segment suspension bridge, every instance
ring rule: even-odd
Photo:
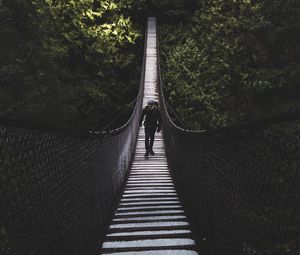
[[[0,122],[0,189],[1,193],[0,230],[0,254],[45,255],[79,255],[106,254],[117,255],[150,254],[207,255],[294,254],[289,252],[296,251],[299,238],[299,181],[300,147],[299,134],[289,134],[274,132],[279,125],[289,125],[299,119],[299,111],[270,116],[237,126],[204,131],[188,130],[177,126],[169,115],[164,97],[160,75],[159,46],[157,35],[157,20],[150,16],[146,26],[144,58],[139,92],[133,112],[129,120],[120,128],[103,132],[65,130],[19,123],[6,120]],[[144,160],[144,128],[139,128],[140,111],[150,97],[159,100],[163,126],[162,134],[157,133],[154,147],[155,155]]]

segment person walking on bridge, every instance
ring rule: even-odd
[[[153,146],[154,142],[155,132],[160,132],[161,128],[161,120],[160,111],[158,105],[153,99],[149,99],[148,102],[147,106],[143,108],[142,113],[142,115],[139,122],[140,127],[141,127],[144,119],[145,118],[144,124],[145,130],[145,151],[146,149],[145,155],[145,159],[149,158],[149,153],[154,156]]]

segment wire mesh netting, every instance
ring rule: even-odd
[[[95,254],[108,225],[108,220],[116,198],[121,188],[133,155],[137,139],[139,120],[142,106],[145,64],[143,64],[140,87],[135,106],[131,117],[125,125],[115,130],[100,132],[78,131],[48,127],[10,120],[1,119],[0,126],[0,216],[0,255],[16,254],[41,255]]]
[[[200,250],[205,254],[226,255],[263,254],[268,255],[299,254],[299,219],[299,201],[300,136],[300,122],[295,120],[300,119],[300,111],[295,110],[288,113],[281,113],[274,116],[266,116],[258,120],[234,127],[221,128],[209,131],[195,131],[183,129],[174,124],[168,113],[167,105],[164,98],[161,77],[159,77],[160,85],[160,103],[167,157],[173,173],[175,181],[187,213],[190,217],[194,233],[197,237]],[[288,128],[295,132],[283,132]],[[281,125],[285,125],[282,129]]]

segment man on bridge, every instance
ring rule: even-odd
[[[161,128],[161,118],[159,109],[158,104],[153,99],[149,99],[148,101],[148,105],[142,109],[142,115],[139,124],[141,128],[142,124],[145,116],[144,127],[145,125],[145,150],[146,148],[145,157],[146,160],[149,156],[149,152],[152,155],[154,155],[153,147],[155,132],[160,132]]]

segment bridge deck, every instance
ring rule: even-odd
[[[144,158],[144,128],[141,128],[139,132],[138,141],[134,159],[129,178],[123,195],[112,222],[101,250],[101,254],[112,254],[116,255],[123,254],[146,254],[165,255],[169,254],[188,255],[197,255],[195,242],[192,238],[189,224],[179,200],[170,174],[165,154],[165,150],[162,135],[161,133],[156,134],[154,146],[155,155],[146,160]],[[155,18],[148,18],[148,25],[147,49],[146,56],[145,89],[143,103],[144,107],[146,105],[148,98],[158,99],[158,95],[156,83],[157,79],[157,62],[156,39],[156,22]]]

